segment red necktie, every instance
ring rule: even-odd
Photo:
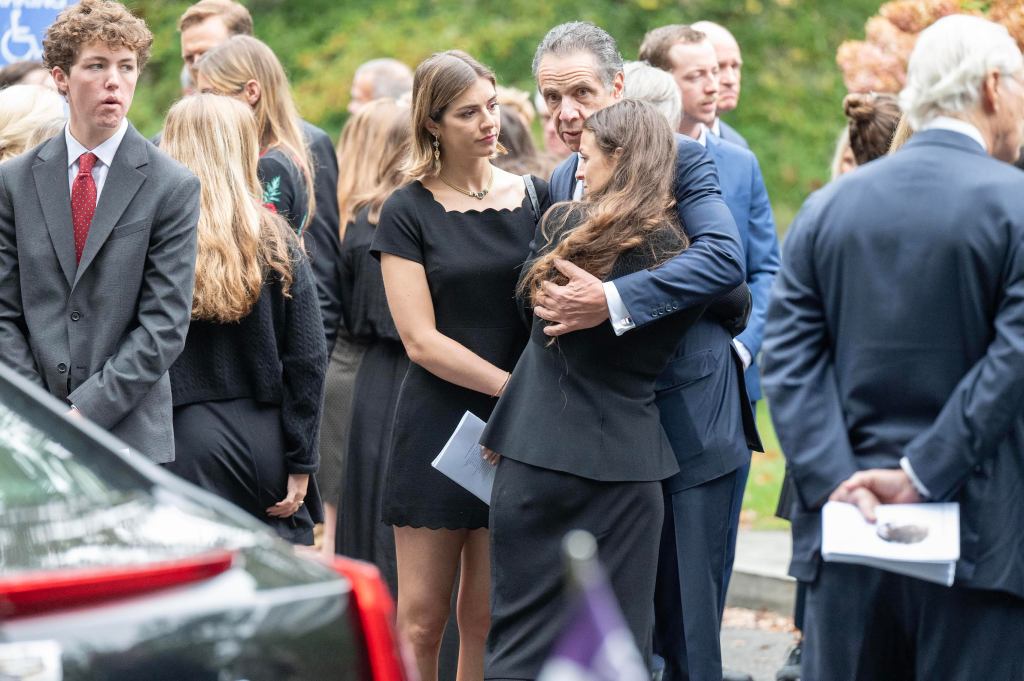
[[[71,196],[71,204],[76,257],[76,263],[80,262],[92,220],[95,212],[97,197],[97,190],[95,182],[92,176],[92,170],[97,159],[96,155],[90,152],[86,152],[79,157],[79,169],[74,181]]]

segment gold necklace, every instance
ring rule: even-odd
[[[439,174],[438,177],[445,185],[463,194],[478,200],[483,200],[490,191],[493,185],[494,175],[492,166],[487,187],[479,192],[470,191],[457,186],[447,181],[443,176]]]

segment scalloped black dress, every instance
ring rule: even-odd
[[[512,371],[529,337],[514,294],[522,264],[527,259],[538,218],[527,195],[517,209],[448,212],[418,180],[394,192],[385,204],[370,250],[376,255],[387,253],[423,264],[426,271],[438,331],[504,370]],[[416,364],[410,364],[398,397],[382,505],[382,520],[389,525],[454,529],[474,529],[488,526],[488,506],[430,466],[467,410],[487,421],[497,399],[442,380]],[[549,204],[547,183],[533,177],[542,214]]]

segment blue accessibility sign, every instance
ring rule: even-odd
[[[74,4],[78,0],[0,0],[0,66],[24,60],[40,61],[42,57],[42,45],[45,32],[60,12],[68,6]]]

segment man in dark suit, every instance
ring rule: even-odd
[[[109,0],[85,0],[63,11],[44,39],[44,60],[70,109],[66,131],[0,167],[0,359],[69,404],[69,413],[91,419],[155,462],[164,463],[174,459],[171,392],[167,370],[183,348],[191,314],[200,185],[192,174],[148,143],[126,120],[138,77],[148,56],[153,34],[120,4]]]
[[[741,88],[742,65],[743,65],[741,50],[735,38],[727,28],[711,21],[699,21],[691,25],[692,28],[705,34],[712,44],[717,57],[719,69],[719,96],[714,119],[708,127],[715,136],[748,149],[749,145],[744,137],[730,125],[721,120],[721,115],[735,110],[738,106]]]
[[[706,317],[697,322],[685,335],[672,363],[660,379],[658,403],[662,421],[682,471],[665,483],[666,520],[661,554],[668,565],[658,573],[673,572],[674,594],[656,600],[659,605],[680,599],[680,589],[693,590],[694,607],[687,612],[693,631],[710,632],[711,657],[719,659],[717,636],[730,504],[735,491],[735,472],[749,459],[751,446],[760,447],[729,332],[719,321]],[[546,286],[535,312],[553,323],[545,332],[555,336],[609,322],[619,335],[676,311],[710,303],[744,281],[744,253],[734,220],[722,198],[715,166],[707,151],[695,142],[679,138],[676,173],[676,192],[680,217],[692,244],[687,250],[656,270],[638,272],[605,284],[569,263],[559,267],[570,279],[565,287]],[[576,22],[555,27],[541,42],[534,61],[534,71],[540,91],[566,144],[576,151],[584,118],[620,98],[623,85],[622,61],[612,37],[592,24]],[[559,202],[583,195],[574,181],[578,156],[574,153],[553,172],[550,185],[552,199]],[[685,678],[685,660],[656,642],[666,655],[668,678]],[[689,573],[702,577],[681,586],[676,561],[683,560]],[[679,641],[682,637],[677,629],[669,638]],[[674,620],[681,625],[677,607]]]
[[[339,209],[337,196],[338,176],[338,164],[332,141],[325,131],[303,120],[303,133],[315,162],[314,189],[316,208],[312,220],[303,233],[303,244],[316,278],[329,355],[334,344],[341,320],[341,300],[337,282],[336,268],[340,255]],[[181,37],[182,58],[191,73],[192,83],[196,82],[196,65],[202,55],[235,35],[253,35],[253,20],[248,8],[232,0],[201,0],[188,8],[179,19],[178,27]]]
[[[778,242],[768,196],[756,158],[749,150],[721,139],[709,131],[716,118],[721,88],[719,77],[721,73],[715,50],[705,34],[685,25],[668,25],[647,33],[639,51],[640,58],[670,75],[664,77],[673,81],[679,92],[681,101],[678,130],[708,149],[717,167],[725,201],[739,228],[746,265],[746,280],[752,296],[753,307],[746,329],[732,341],[745,370],[745,381],[752,412],[760,393],[759,371],[755,359],[760,349],[765,315],[773,279],[779,268]],[[687,594],[683,593],[680,615],[683,621],[683,639],[676,643],[690,652],[678,656],[686,661],[692,678],[717,677],[720,673],[720,659],[700,653],[715,643],[710,634],[700,628],[692,630],[686,626]],[[740,512],[750,464],[749,455],[734,475],[735,487],[729,503],[730,509],[722,581],[718,588],[719,618],[723,609],[735,551]],[[692,584],[693,580],[682,574],[682,584]],[[663,622],[671,615],[667,610]]]
[[[822,189],[805,202],[786,239],[784,261],[769,308],[764,352],[765,388],[798,494],[792,508],[793,555],[791,575],[808,583],[802,679],[988,679],[1006,681],[1024,678],[1024,304],[1024,180],[1010,164],[1019,153],[1024,117],[1024,58],[1005,28],[975,17],[950,16],[923,31],[910,58],[902,109],[916,133],[898,153],[869,163]],[[871,521],[877,502],[955,501],[960,505],[961,552],[951,589],[866,566],[821,562],[821,507],[828,499],[856,503]]]

